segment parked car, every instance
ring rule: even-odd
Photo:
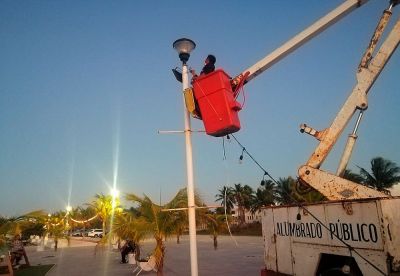
[[[91,229],[88,234],[88,237],[93,237],[98,238],[98,237],[102,238],[103,236],[103,230],[101,229]]]
[[[74,231],[73,231],[71,235],[74,237],[82,237],[83,235],[82,230],[76,230]]]
[[[74,230],[71,235],[75,237],[87,237],[89,232],[92,230],[76,229],[78,230]]]
[[[82,236],[84,237],[88,237],[88,233],[92,230],[85,229],[87,230],[82,230]]]

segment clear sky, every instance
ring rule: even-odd
[[[96,193],[108,193],[114,180],[122,193],[147,194],[156,201],[166,202],[181,188],[186,186],[186,178],[184,137],[180,134],[158,134],[157,130],[181,130],[183,126],[183,106],[180,85],[170,71],[181,64],[172,44],[177,38],[188,37],[197,43],[188,64],[200,71],[205,55],[212,53],[217,57],[217,66],[232,76],[240,73],[341,3],[341,0],[271,1],[27,1],[2,0],[0,4],[0,215],[12,216],[36,209],[44,209],[50,212],[62,209],[69,203],[74,207],[91,201]],[[297,168],[307,160],[317,144],[315,139],[299,132],[299,124],[306,123],[320,130],[327,128],[355,83],[355,71],[383,10],[389,1],[372,0],[246,85],[246,104],[240,114],[242,129],[235,135],[251,154],[276,178],[297,175]],[[399,79],[400,55],[397,51],[370,93],[369,106],[359,131],[359,138],[349,166],[358,172],[356,165],[368,168],[372,157],[381,156],[400,164],[398,119],[400,115]],[[208,203],[213,203],[215,195],[222,186],[237,183],[248,184],[256,190],[264,174],[245,156],[242,164],[237,163],[241,150],[235,142],[226,143],[227,160],[223,160],[222,139],[200,134],[193,134],[195,187]],[[344,142],[353,126],[352,122],[322,168],[335,172]],[[203,129],[201,121],[192,120],[193,129]],[[396,6],[393,21],[398,18],[399,12]]]

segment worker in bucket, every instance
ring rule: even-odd
[[[214,71],[215,70],[215,66],[216,58],[215,56],[210,54],[211,55],[208,55],[204,62],[205,62],[205,64],[200,73],[200,75],[205,75],[210,73]],[[190,72],[192,75],[192,80],[193,80],[198,77],[194,69],[190,68]]]

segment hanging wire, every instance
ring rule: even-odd
[[[285,191],[284,191],[287,195],[289,197],[295,202],[297,203],[297,206],[305,211],[320,224],[332,235],[336,237],[341,243],[347,247],[350,251],[355,253],[366,262],[376,270],[383,275],[388,275],[385,273],[379,268],[370,261],[363,256],[353,247],[349,244],[340,238],[336,233],[332,231],[319,219],[305,207],[299,203],[297,199],[296,199],[290,194]],[[276,185],[280,184],[273,178],[247,150],[238,140],[232,133],[231,135],[238,144],[242,149],[241,161],[243,158],[243,153],[246,153],[259,168],[264,172],[264,176],[267,175]],[[300,218],[301,220],[301,216],[300,214]],[[350,256],[352,256],[351,254],[350,252]]]
[[[225,144],[225,140],[224,136],[222,140],[223,152],[223,160],[226,160],[226,153]]]
[[[242,149],[242,156],[245,152],[252,160],[264,173],[264,175],[268,176],[275,184],[279,184],[278,183],[258,162],[254,158],[246,149],[237,139],[232,133],[231,135],[238,144]]]
[[[228,231],[231,238],[234,242],[237,248],[239,246],[236,240],[232,234],[229,223],[228,219],[227,210],[227,200],[228,202],[227,194],[227,190],[229,182],[230,182],[228,176],[229,178],[228,169],[228,164],[226,161],[226,157],[224,160],[226,175],[225,174],[226,179],[226,183],[224,187],[224,211],[225,219]],[[227,137],[227,138],[230,143],[230,138],[228,134]],[[224,147],[224,151],[225,153],[225,149]],[[230,199],[228,200],[232,203],[230,200]]]
[[[238,244],[236,240],[232,234],[231,231],[228,220],[227,211],[227,192],[228,186],[225,186],[224,189],[225,190],[224,193],[224,207],[225,219],[230,236],[233,240],[234,241],[236,246],[238,247]]]

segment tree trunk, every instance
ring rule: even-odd
[[[217,236],[218,235],[214,235],[213,238],[214,249],[217,250],[218,245]]]
[[[245,221],[245,212],[243,206],[239,206],[238,208],[239,224],[240,226],[244,225]]]
[[[164,276],[163,271],[165,251],[165,247],[163,243],[162,237],[156,237],[156,243],[155,255],[157,262],[157,275],[160,276]]]
[[[102,226],[103,236],[105,236],[106,232],[105,234],[106,228],[106,222],[104,219],[102,222]]]

